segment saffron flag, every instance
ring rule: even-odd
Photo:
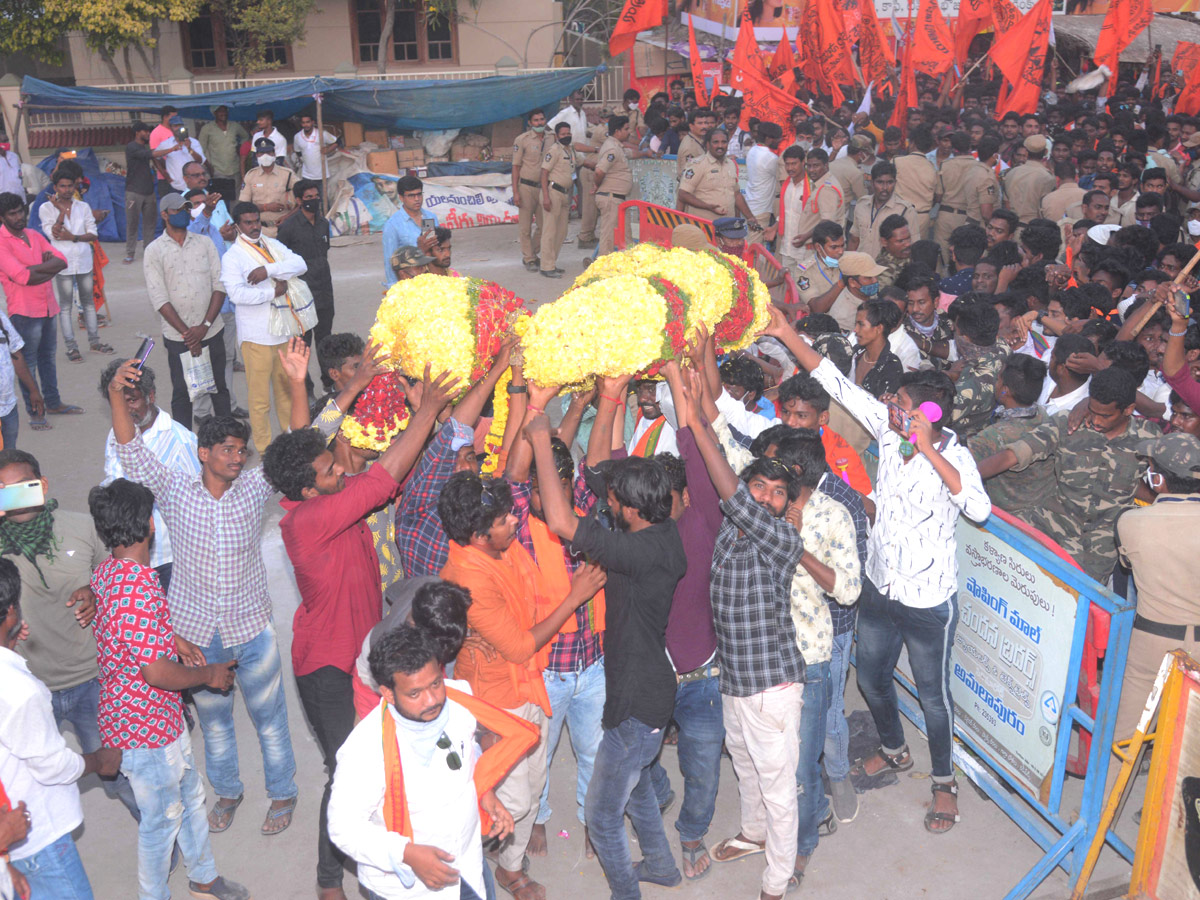
[[[997,106],[995,113],[997,119],[1001,119],[1006,112],[1031,113],[1036,111],[1048,52],[1052,9],[1050,0],[1038,0],[1037,4],[1013,27],[993,44],[991,59],[1012,86]]]
[[[954,62],[954,41],[937,0],[921,0],[918,13],[911,60],[911,64],[915,69],[935,78],[941,76],[951,68]]]
[[[1154,15],[1151,0],[1111,0],[1104,19],[1095,49],[1092,55],[1097,65],[1106,64],[1112,73],[1109,85],[1110,94],[1116,87],[1120,53],[1150,24]]]
[[[861,21],[859,37],[859,62],[864,78],[869,82],[884,85],[889,83],[888,69],[895,66],[895,57],[876,14],[874,2],[865,2],[861,9]]]
[[[955,58],[960,68],[965,71],[969,48],[975,37],[991,23],[991,0],[960,0],[959,10],[955,25]]]
[[[689,54],[689,61],[696,103],[701,107],[707,107],[708,103],[706,87],[703,71],[703,63],[698,48],[695,33],[693,16],[689,15],[688,20]]]
[[[991,15],[992,23],[997,39],[1005,34],[1021,20],[1021,13],[1011,0],[991,0]]]
[[[1172,71],[1183,71],[1185,85],[1176,99],[1175,112],[1182,115],[1200,115],[1200,44],[1183,41],[1179,41],[1171,63]]]
[[[736,61],[731,63],[733,77],[739,80],[742,92],[740,128],[747,128],[752,117],[762,122],[772,122],[780,126],[784,135],[784,144],[790,143],[794,138],[790,115],[793,108],[798,107],[811,116],[811,109],[784,91],[771,84],[763,73],[740,68]]]
[[[769,80],[766,64],[759,49],[753,26],[749,15],[743,15],[731,60],[731,83],[735,89],[744,90],[742,82],[744,72],[751,72],[764,79]]]
[[[609,41],[609,51],[611,56],[616,56],[632,47],[639,32],[649,30],[662,24],[668,13],[668,0],[625,0],[624,6],[611,35]]]
[[[912,54],[914,42],[913,35],[915,19],[911,17],[911,0],[910,1],[910,15],[906,31],[903,36],[904,53],[899,75],[900,84],[889,125],[900,128],[903,135],[907,138],[908,110],[918,106],[918,98],[915,80],[915,71],[912,65]]]
[[[848,40],[851,45],[857,43],[860,39],[862,24],[865,14],[865,7],[869,5],[873,6],[873,0],[864,0],[860,5],[860,0],[842,0],[842,12],[844,29]]]
[[[791,40],[787,34],[787,29],[783,28],[783,36],[778,45],[768,67],[768,75],[770,79],[775,80],[780,79],[784,74],[789,72],[796,65]]]
[[[821,92],[831,95],[835,105],[840,105],[845,99],[839,85],[853,83],[858,80],[850,52],[850,43],[846,32],[844,17],[833,0],[813,0],[806,4],[802,17],[802,28],[805,44],[805,63],[809,78],[815,82]]]

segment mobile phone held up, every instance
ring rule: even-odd
[[[886,405],[888,410],[889,424],[891,428],[907,438],[911,432],[911,424],[912,418],[911,414],[903,409],[897,404],[889,401]]]
[[[43,484],[39,478],[31,481],[20,482],[0,487],[0,511],[6,513],[40,508],[45,505],[45,500]]]
[[[139,372],[142,370],[155,344],[154,338],[149,337],[144,337],[135,357],[137,361],[136,367]]]
[[[1178,315],[1186,320],[1190,314],[1190,295],[1185,291],[1181,290],[1175,292],[1173,299],[1174,306]]]

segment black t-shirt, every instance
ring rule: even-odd
[[[632,716],[651,728],[665,728],[673,713],[676,688],[676,676],[665,650],[665,632],[675,587],[685,572],[687,564],[683,544],[673,519],[635,532],[611,532],[591,518],[580,520],[571,548],[607,569],[605,632],[606,697],[601,725],[610,730]]]
[[[155,177],[152,165],[152,151],[148,144],[143,144],[135,140],[126,145],[126,192],[155,195]]]

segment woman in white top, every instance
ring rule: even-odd
[[[73,362],[83,362],[74,331],[74,293],[77,288],[87,330],[90,349],[94,352],[112,354],[114,349],[99,340],[96,311],[93,299],[93,242],[98,239],[96,222],[89,206],[74,196],[83,173],[77,163],[65,160],[52,175],[52,192],[49,199],[39,207],[39,216],[43,233],[67,261],[67,267],[54,277],[53,288],[59,308],[59,320],[69,359]]]

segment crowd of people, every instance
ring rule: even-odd
[[[574,812],[617,900],[640,897],[640,883],[674,886],[754,855],[761,900],[775,900],[800,885],[821,839],[857,817],[861,791],[913,766],[892,674],[904,650],[917,688],[932,760],[925,830],[942,835],[959,823],[948,664],[958,622],[956,524],[1006,510],[1057,543],[1089,577],[1123,592],[1132,571],[1140,602],[1116,733],[1130,734],[1164,649],[1196,647],[1192,518],[1200,514],[1200,330],[1189,313],[1200,213],[1198,122],[1148,107],[1101,114],[1060,105],[994,122],[977,106],[911,109],[905,133],[825,102],[797,111],[790,145],[773,122],[742,131],[735,99],[688,110],[681,82],[640,113],[636,91],[607,120],[583,109],[579,93],[550,121],[537,109],[514,149],[512,176],[524,265],[553,279],[577,190],[581,248],[612,251],[618,205],[634,190],[630,157],[676,153],[679,209],[714,223],[715,247],[694,223],[675,228],[674,245],[747,256],[749,242],[769,245],[799,294],[747,350],[725,355],[702,326],[658,378],[604,377],[578,394],[526,381],[515,339],[506,341],[483,378],[466,385],[430,367],[391,375],[379,347],[335,330],[328,222],[320,213],[321,140],[304,124],[298,176],[269,115],[252,139],[257,165],[242,176],[229,148],[247,137],[223,116],[192,139],[168,106],[158,127],[135,125],[143,236],[163,228],[142,250],[147,298],[161,320],[171,382],[170,411],[158,405],[155,373],[144,358],[111,361],[99,382],[112,413],[103,483],[90,492],[87,513],[59,509],[38,459],[17,447],[15,378],[35,427],[65,409],[54,378],[56,317],[74,358],[72,292],[90,293],[76,242],[95,243],[75,169],[61,162],[35,233],[23,192],[0,192],[0,283],[10,304],[0,369],[0,485],[40,484],[41,502],[0,516],[0,709],[0,891],[48,898],[93,896],[70,833],[83,821],[76,780],[93,771],[137,821],[139,898],[166,900],[170,873],[182,861],[192,897],[234,900],[251,894],[219,870],[208,835],[229,829],[245,799],[232,692],[241,689],[263,762],[266,836],[288,829],[300,794],[261,532],[268,502],[282,494],[281,534],[301,598],[292,626],[290,672],[326,767],[314,861],[320,900],[343,900],[348,865],[371,900],[443,896],[540,900],[554,890],[536,881],[552,812],[548,773],[566,724],[576,764]],[[405,175],[383,241],[385,285],[424,274],[450,276],[450,234],[423,205],[421,180]],[[353,446],[342,425],[368,414],[357,401],[385,376],[402,386],[410,423],[382,452]],[[845,707],[852,647],[879,749],[851,760]],[[301,339],[271,327],[271,300],[307,284],[317,321]],[[480,474],[490,399],[503,378],[510,405],[493,475]],[[723,752],[737,777],[739,821],[713,822]],[[194,763],[188,719],[199,721],[210,795]],[[248,410],[232,394],[238,357],[246,373]],[[676,855],[662,818],[678,798]],[[680,798],[662,746],[676,744]],[[238,202],[216,186],[218,179],[243,179]],[[624,817],[632,819],[642,857],[633,860]],[[59,731],[69,722],[83,752],[70,750]],[[879,464],[870,477],[862,457],[871,442]]]

